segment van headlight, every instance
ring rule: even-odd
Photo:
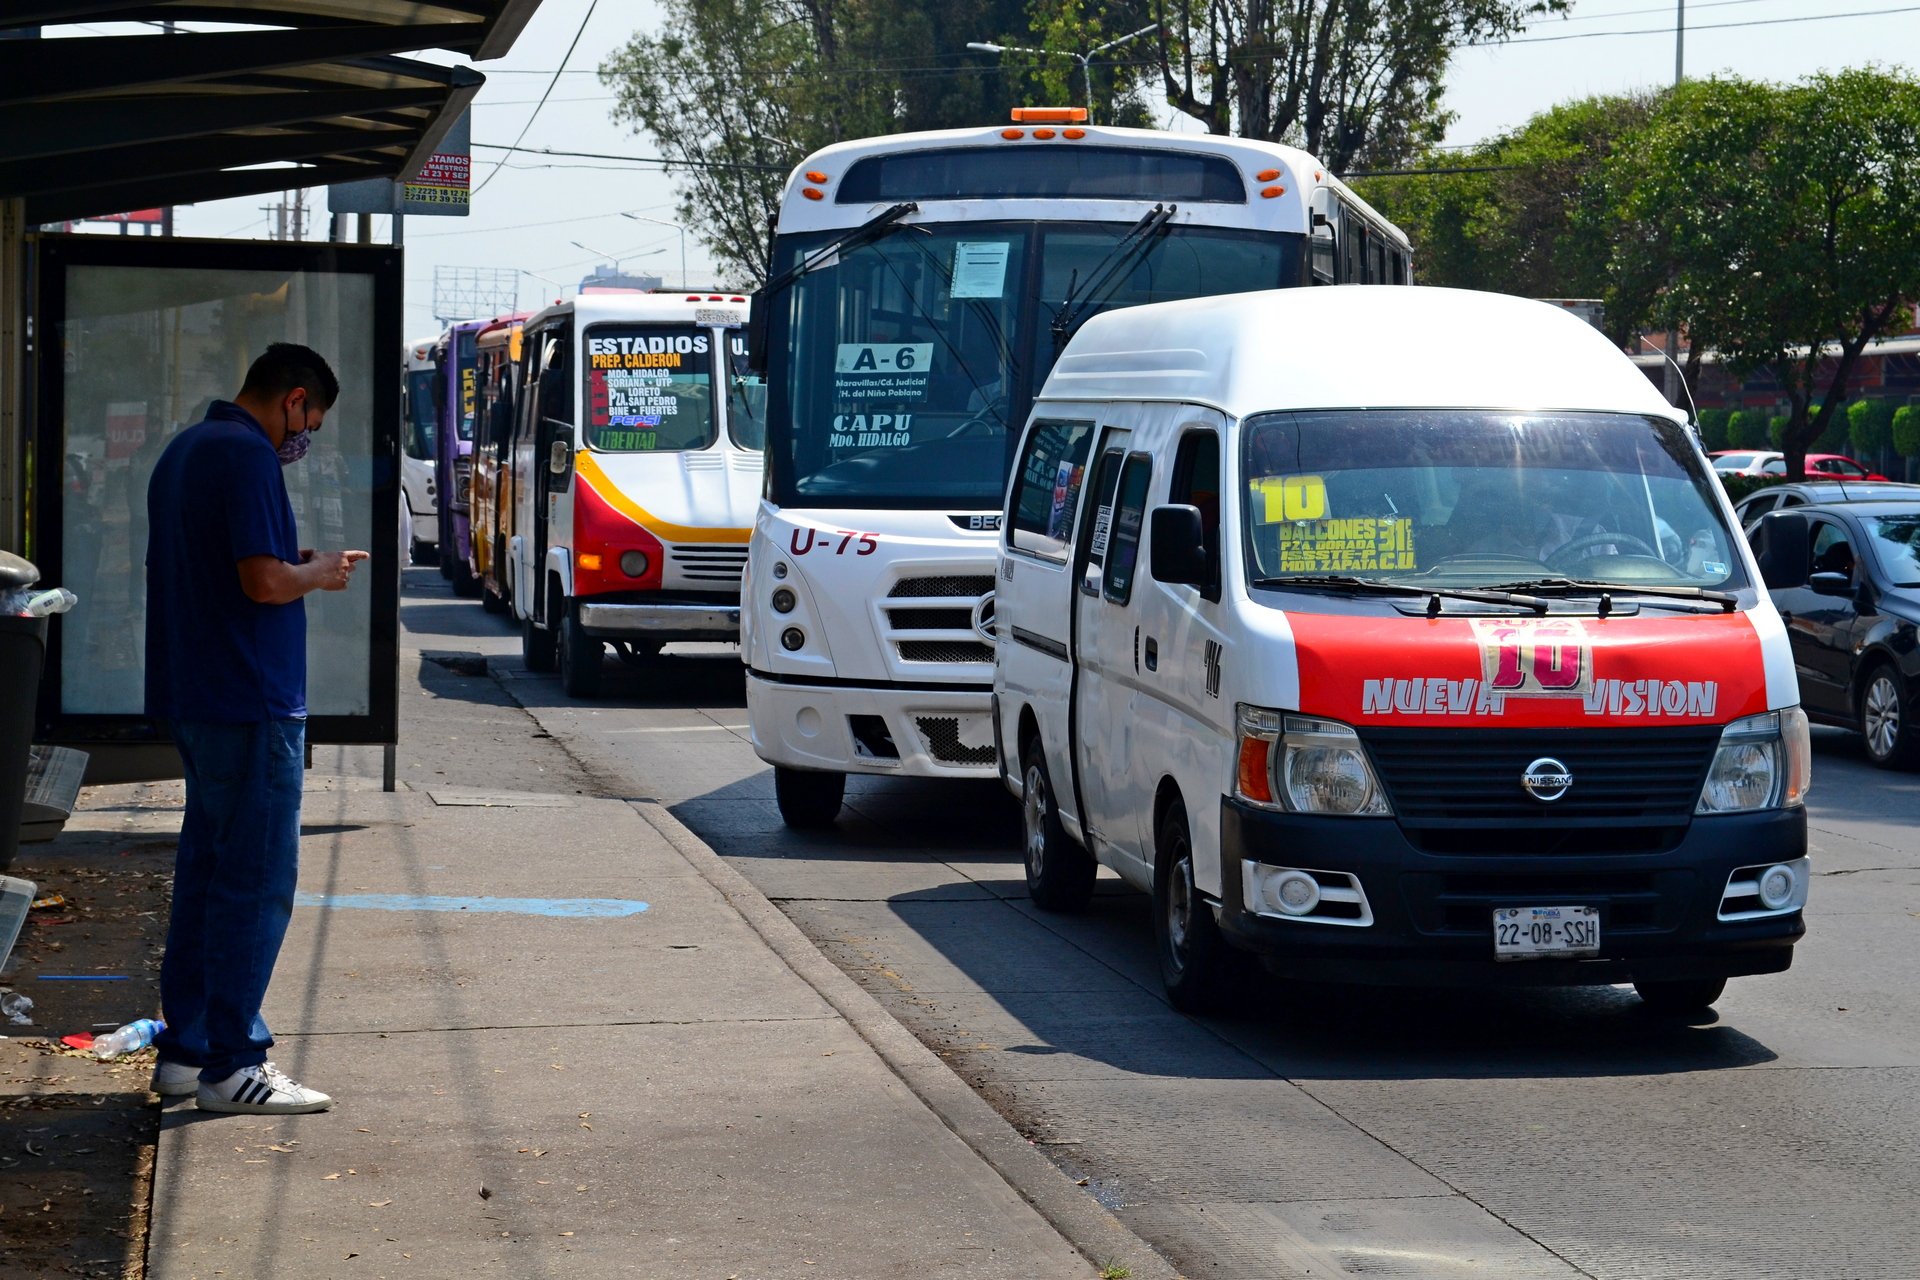
[[[1798,706],[1742,718],[1725,726],[1695,809],[1698,814],[1753,812],[1802,806],[1810,781],[1810,738],[1807,717]]]
[[[1237,797],[1259,806],[1299,813],[1351,816],[1388,816],[1392,812],[1355,730],[1344,723],[1243,705],[1237,707],[1238,750],[1235,789]]]

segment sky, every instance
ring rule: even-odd
[[[508,153],[475,145],[473,211],[467,218],[410,216],[405,223],[407,333],[412,337],[435,332],[435,269],[512,269],[523,310],[569,294],[601,262],[661,275],[669,285],[724,282],[698,235],[643,220],[675,220],[673,180],[654,166]],[[1544,19],[1508,44],[1459,50],[1447,78],[1446,106],[1458,116],[1448,131],[1448,145],[1467,145],[1510,129],[1557,103],[1592,95],[1663,86],[1674,79],[1676,0],[1576,0],[1568,18]],[[488,79],[473,107],[473,142],[648,157],[657,154],[651,140],[611,121],[612,94],[592,72],[609,52],[661,20],[653,0],[545,0],[507,58],[475,65]],[[1685,72],[1691,77],[1722,73],[1779,81],[1866,63],[1920,70],[1920,3],[1900,0],[1686,0]],[[259,196],[183,208],[176,215],[179,235],[264,238],[274,197]],[[309,234],[326,235],[323,191],[308,195],[322,206]],[[389,219],[379,218],[375,238],[387,239]],[[1181,120],[1168,112],[1162,125],[1180,128]]]

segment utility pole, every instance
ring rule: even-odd
[[[1665,334],[1664,351],[1666,362],[1663,385],[1666,398],[1671,405],[1679,405],[1681,396],[1681,372],[1677,362],[1679,335],[1676,327],[1670,327]],[[1684,19],[1685,0],[1677,0],[1674,88],[1678,89],[1684,78]]]

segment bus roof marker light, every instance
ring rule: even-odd
[[[1063,131],[1063,138],[1070,140],[1080,140],[1086,136],[1086,132],[1084,129],[1070,128]]]
[[[1263,188],[1259,194],[1264,198],[1271,199],[1284,194],[1286,190],[1285,186],[1276,185]]]
[[[1036,128],[1033,132],[1033,137],[1040,140],[1050,140],[1056,136],[1054,130],[1049,128]]]
[[[824,198],[824,193],[820,189],[813,187],[804,187],[801,192],[802,196],[810,200],[818,201]]]
[[[820,185],[824,185],[830,182],[829,175],[823,172],[810,170],[803,175],[809,182]]]
[[[1009,128],[1001,130],[1001,138],[1009,140],[1018,140],[1024,138],[1026,131],[1019,129]]]
[[[1281,170],[1274,168],[1269,168],[1258,172],[1255,176],[1257,181],[1264,183],[1274,181],[1281,177]]]
[[[1016,107],[1011,110],[1011,119],[1014,123],[1035,124],[1047,123],[1062,124],[1082,124],[1088,121],[1088,113],[1085,107]]]

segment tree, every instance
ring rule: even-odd
[[[1846,440],[1854,457],[1871,468],[1880,465],[1882,453],[1892,445],[1892,426],[1896,408],[1892,401],[1884,398],[1863,398],[1847,406],[1846,417],[1848,426]]]
[[[1204,124],[1209,132],[1297,144],[1338,172],[1355,166],[1395,166],[1440,141],[1452,116],[1442,109],[1443,77],[1453,51],[1464,44],[1494,40],[1521,30],[1530,18],[1567,11],[1569,0],[1204,0],[1146,0],[1147,20],[1159,22],[1154,69],[1170,105]]]
[[[1896,411],[1891,426],[1892,443],[1896,453],[1906,459],[1920,459],[1920,411],[1913,406],[1903,406]]]
[[[1418,278],[1425,284],[1497,291],[1532,297],[1601,297],[1607,287],[1611,245],[1597,176],[1621,138],[1646,122],[1655,100],[1647,94],[1593,98],[1552,108],[1510,133],[1457,155],[1426,154],[1420,166],[1448,172],[1357,180],[1360,191],[1408,234],[1414,245]]]
[[[1646,125],[1616,151],[1604,170],[1613,227],[1609,309],[1620,318],[1687,331],[1696,349],[1716,349],[1738,375],[1766,367],[1778,377],[1790,408],[1781,441],[1789,477],[1802,478],[1809,444],[1827,432],[1845,400],[1860,353],[1920,290],[1920,84],[1878,70],[1848,70],[1781,87],[1723,78],[1687,83],[1664,96]]]
[[[985,67],[941,53],[1020,18],[1025,0],[901,0],[663,0],[664,18],[658,34],[637,33],[601,63],[600,78],[616,92],[612,118],[652,137],[679,182],[678,215],[724,265],[750,281],[768,275],[768,235],[788,173],[810,152],[835,141],[912,129],[935,128],[1005,119],[999,107],[1025,79],[1026,67]]]

